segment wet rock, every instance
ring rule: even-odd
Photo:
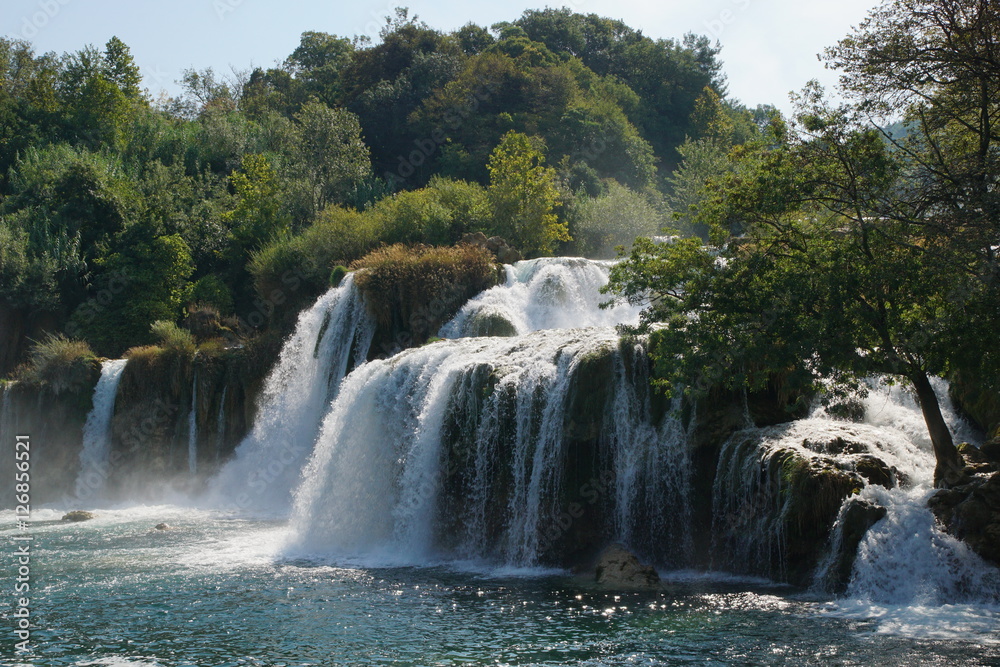
[[[929,500],[928,505],[946,532],[963,541],[975,552],[986,560],[1000,566],[1000,472],[988,476],[982,475],[975,476],[968,483],[939,491]]]
[[[896,488],[898,482],[897,475],[895,470],[880,459],[868,454],[858,456],[854,463],[854,470],[870,484],[880,485],[888,489]]]
[[[479,336],[512,337],[517,335],[517,328],[508,318],[499,313],[480,313],[475,315],[470,327],[469,336]]]
[[[79,522],[90,520],[96,518],[96,515],[92,512],[80,510],[75,510],[67,513],[62,517],[62,521]]]
[[[979,449],[979,451],[986,460],[995,465],[1000,466],[1000,438],[996,438],[984,443]]]
[[[827,585],[834,594],[840,595],[845,593],[849,584],[859,545],[869,529],[887,515],[886,508],[858,498],[852,498],[845,503],[839,519],[840,540],[834,546],[833,561],[828,571]]]
[[[614,544],[605,549],[598,558],[595,574],[597,583],[607,586],[619,588],[657,588],[661,580],[653,567],[641,564],[636,556],[620,545]]]
[[[155,530],[160,531],[164,531],[171,530],[174,528],[173,527],[166,523],[160,523],[155,526]]]

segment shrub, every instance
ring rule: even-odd
[[[499,276],[494,257],[485,249],[471,244],[452,247],[408,246],[398,244],[377,249],[351,266],[356,270],[355,283],[363,292],[369,307],[383,326],[395,324],[415,328],[412,316],[426,309],[424,319],[438,320],[448,318],[468,299],[498,282]],[[427,321],[425,329],[434,329],[433,323]]]
[[[617,254],[615,248],[619,246],[631,247],[637,237],[655,235],[663,225],[663,217],[644,195],[637,193],[613,181],[609,181],[607,196],[583,199],[574,206],[572,221],[573,236],[579,254],[594,258],[613,258]]]
[[[213,307],[219,314],[228,315],[234,313],[234,308],[232,292],[222,279],[215,275],[210,274],[202,277],[195,282],[189,294],[189,302]]]
[[[196,349],[195,339],[191,332],[181,328],[172,321],[160,320],[153,323],[150,329],[152,334],[158,341],[161,348],[166,351],[187,355],[193,355]]]
[[[379,236],[375,220],[371,215],[334,207],[324,210],[317,222],[298,236],[273,243],[253,254],[248,267],[258,293],[263,298],[298,305],[328,288],[330,273],[334,266],[360,258],[379,243]]]
[[[62,334],[50,335],[36,343],[31,350],[29,364],[22,369],[21,380],[39,386],[45,385],[57,394],[89,385],[97,365],[97,357],[86,342],[68,338]]]
[[[445,243],[450,242],[452,222],[452,213],[439,202],[433,190],[427,188],[418,190],[400,192],[377,203],[369,214],[376,216],[381,232],[381,239],[388,243]]]
[[[331,272],[329,282],[331,287],[338,287],[346,276],[350,269],[341,265],[336,265]]]

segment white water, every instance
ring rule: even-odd
[[[188,423],[188,466],[189,474],[193,476],[197,474],[198,467],[197,462],[197,370],[193,375],[191,404]]]
[[[374,331],[374,322],[354,284],[353,275],[348,274],[339,287],[331,289],[310,308],[300,314],[295,331],[285,343],[275,366],[265,383],[252,430],[238,447],[235,456],[212,482],[210,488],[211,501],[230,509],[284,514],[290,505],[291,491],[298,480],[302,466],[310,454],[322,418],[351,364],[361,364],[366,358]]]
[[[83,430],[83,440],[80,455],[80,469],[75,482],[75,492],[77,499],[83,500],[98,497],[103,489],[108,475],[111,440],[111,422],[113,415],[118,385],[128,360],[121,359],[102,362],[101,376],[95,388],[92,400],[92,408],[87,417]]]
[[[506,266],[506,283],[488,290],[468,302],[451,322],[442,327],[439,336],[446,338],[455,338],[493,333],[499,321],[510,334],[522,335],[536,330],[587,327],[608,327],[620,324],[636,324],[641,308],[622,303],[604,310],[598,306],[610,298],[600,293],[600,288],[607,284],[609,272],[613,262],[573,258],[538,258]]]
[[[684,503],[688,467],[678,445],[684,439],[671,419],[662,431],[646,423],[650,418],[648,400],[638,397],[624,368],[616,332],[609,328],[540,331],[516,338],[475,338],[440,342],[367,364],[349,375],[331,409],[295,497],[289,554],[360,559],[369,562],[419,564],[438,558],[471,558],[514,567],[536,567],[548,549],[572,527],[571,507],[604,502],[611,492],[623,540],[636,535],[631,516],[639,504],[666,500],[667,491],[644,493],[634,488],[643,485],[677,490],[668,501]],[[567,407],[581,362],[604,355],[614,359],[618,368],[609,395],[605,423],[628,417],[638,423],[605,428],[604,439],[624,480],[612,486],[607,479],[578,480],[579,488],[561,489],[567,458],[575,454],[565,449]],[[457,488],[459,501],[445,497]]]
[[[221,450],[225,442],[226,428],[225,411],[225,407],[228,390],[228,386],[224,386],[219,403],[219,407],[216,420],[216,435],[214,457],[217,463],[219,459]]]
[[[887,616],[883,632],[912,631],[923,622],[911,614],[926,615],[926,607],[961,603],[996,604],[1000,599],[1000,574],[959,541],[940,531],[926,503],[933,492],[934,456],[924,420],[915,398],[903,387],[873,379],[862,402],[864,413],[863,424],[837,420],[818,407],[811,418],[785,425],[745,431],[757,440],[757,453],[736,450],[749,446],[745,438],[735,437],[724,450],[716,483],[717,516],[733,516],[761,497],[760,469],[781,451],[791,450],[808,459],[822,455],[849,470],[859,458],[870,452],[900,473],[901,485],[891,489],[864,483],[857,496],[888,511],[866,534],[859,547],[846,600],[828,607],[828,613],[861,618]],[[759,522],[743,536],[749,549],[744,558],[773,558],[781,545],[780,520],[789,507],[779,499],[772,520]],[[933,380],[943,413],[956,441],[975,441],[975,432],[953,409],[944,380]],[[837,438],[862,446],[866,450],[832,454],[822,451],[821,445]],[[817,581],[825,577],[820,570]]]

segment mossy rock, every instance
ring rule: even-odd
[[[72,522],[81,522],[91,520],[97,517],[95,514],[91,512],[82,510],[75,510],[67,513],[62,517],[61,521]]]
[[[511,337],[518,335],[517,327],[506,317],[499,313],[491,313],[481,312],[473,316],[469,334],[470,336]]]

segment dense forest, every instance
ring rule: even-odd
[[[387,20],[377,42],[308,31],[281,66],[220,76],[210,69],[186,71],[180,97],[151,100],[126,44],[114,37],[103,47],[63,54],[36,54],[28,42],[0,39],[0,305],[5,337],[0,373],[24,361],[29,341],[60,333],[85,342],[100,355],[113,356],[157,339],[150,327],[157,322],[179,323],[192,313],[224,320],[234,335],[246,336],[283,322],[279,314],[302,306],[328,286],[333,268],[347,265],[384,243],[452,245],[469,231],[501,236],[523,255],[566,254],[613,257],[615,246],[657,233],[698,194],[690,176],[672,174],[683,159],[699,165],[719,160],[731,146],[753,140],[775,115],[773,109],[748,110],[727,98],[716,47],[703,37],[656,41],[617,21],[561,10],[527,11],[516,21],[487,28],[470,24],[452,33],[441,33],[401,8]]]

